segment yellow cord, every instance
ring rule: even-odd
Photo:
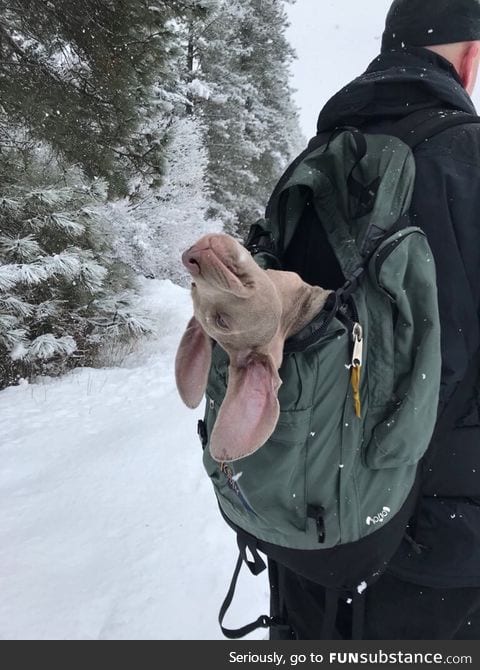
[[[351,378],[351,382],[353,390],[353,396],[355,413],[358,418],[361,418],[361,407],[360,388],[361,366],[352,367]]]

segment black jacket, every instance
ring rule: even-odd
[[[480,125],[471,124],[446,130],[415,150],[417,174],[411,213],[413,223],[425,230],[436,264],[442,339],[442,375],[440,409],[446,404],[468,368],[471,357],[480,347]],[[410,581],[432,586],[480,586],[480,376],[476,389],[459,409],[455,426],[435,444],[435,456],[424,482],[422,499],[411,531],[415,542],[405,540],[390,567],[393,573]],[[450,63],[427,49],[411,49],[384,53],[374,60],[365,73],[343,89],[326,104],[319,117],[318,131],[322,132],[342,124],[359,125],[368,131],[388,131],[393,123],[413,111],[426,108],[455,109],[475,114],[474,106]]]

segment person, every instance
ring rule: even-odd
[[[478,372],[467,397],[457,408],[451,426],[429,446],[433,457],[422,479],[420,498],[403,540],[385,572],[365,593],[364,639],[480,639],[480,376]],[[395,122],[420,109],[458,110],[476,115],[471,97],[477,78],[480,61],[480,0],[395,0],[387,16],[381,52],[364,73],[337,93],[319,113],[318,133],[351,124],[365,131],[389,132]],[[445,130],[416,148],[416,182],[410,214],[413,223],[425,231],[436,263],[441,332],[442,372],[439,412],[453,402],[454,391],[476,362],[474,357],[480,346],[480,125],[472,123]],[[269,561],[272,615],[286,617],[292,629],[291,635],[301,639],[317,639],[325,613],[326,590],[274,561]],[[341,599],[332,639],[351,638],[351,605]]]

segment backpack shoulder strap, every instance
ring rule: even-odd
[[[445,130],[456,126],[470,124],[476,124],[480,123],[480,117],[469,113],[453,110],[428,109],[426,110],[420,110],[405,117],[394,125],[390,132],[408,145],[413,150],[424,141],[433,137]]]

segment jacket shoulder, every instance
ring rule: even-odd
[[[422,156],[428,157],[439,156],[449,156],[452,160],[457,161],[480,168],[480,122],[478,123],[471,123],[451,128],[443,131],[432,138],[424,142],[415,151],[416,156],[421,159]]]

